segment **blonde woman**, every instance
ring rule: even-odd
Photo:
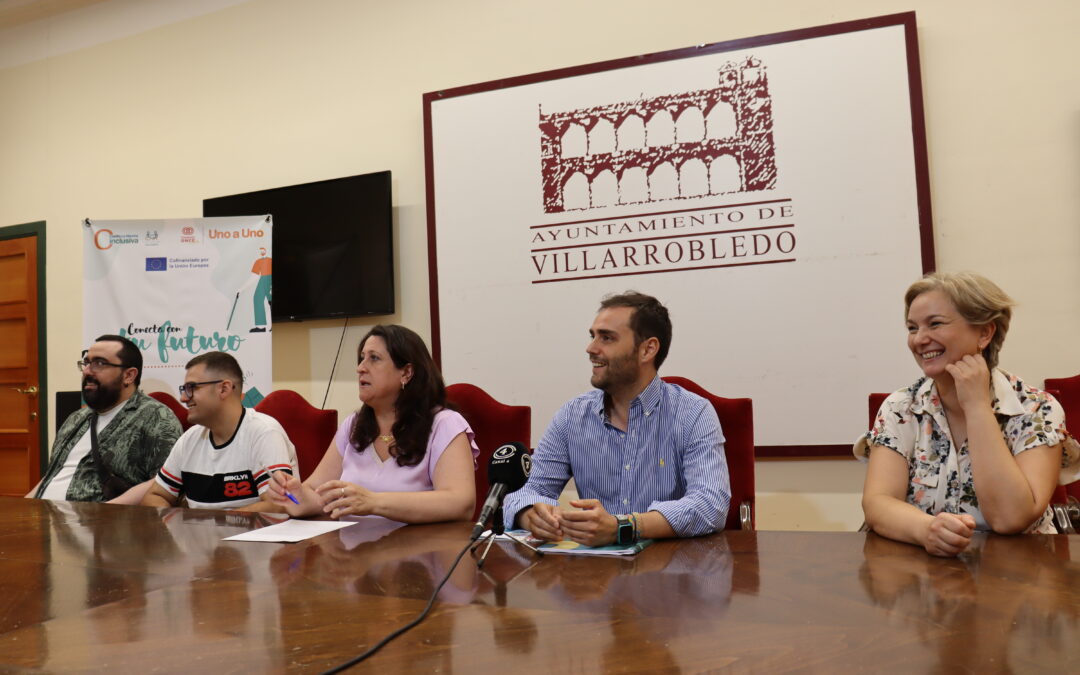
[[[879,411],[872,429],[854,445],[855,456],[869,460],[862,501],[867,525],[880,535],[918,545],[937,556],[954,556],[965,550],[977,529],[1006,534],[1056,531],[1048,504],[1061,473],[1075,471],[1080,448],[1065,429],[1064,413],[1055,399],[997,367],[999,352],[1010,324],[1013,300],[991,281],[973,273],[931,273],[913,284],[904,296],[909,349],[923,374],[913,385],[889,395]]]

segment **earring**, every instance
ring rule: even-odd
[[[406,381],[403,380],[401,384],[401,390],[404,391],[405,387]]]

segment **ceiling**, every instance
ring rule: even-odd
[[[197,17],[247,2],[249,0],[0,0],[0,70],[18,66],[84,49]]]
[[[106,0],[0,0],[0,30],[14,27],[31,22],[54,17],[61,14],[105,1]]]

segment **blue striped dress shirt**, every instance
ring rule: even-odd
[[[518,511],[540,502],[556,505],[566,483],[573,476],[580,498],[599,500],[610,514],[655,511],[661,513],[679,536],[694,536],[723,529],[730,499],[729,479],[723,445],[725,441],[714,409],[707,400],[656,377],[631,403],[626,432],[610,424],[604,411],[604,393],[598,389],[582,395],[565,404],[553,419],[535,451],[531,474],[525,486],[504,499],[505,526],[512,529]]]

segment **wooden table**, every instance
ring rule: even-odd
[[[631,560],[546,556],[537,563],[504,544],[496,544],[482,573],[466,556],[427,620],[357,668],[356,672],[698,672],[725,668],[746,672],[1075,672],[1080,658],[1080,536],[981,537],[977,551],[953,560],[932,558],[916,548],[862,533],[731,532],[693,540],[658,542]],[[316,672],[342,662],[416,615],[466,539],[469,526],[463,523],[393,528],[369,522],[298,544],[230,543],[220,539],[260,526],[265,519],[249,514],[0,498],[0,669],[57,672]]]

